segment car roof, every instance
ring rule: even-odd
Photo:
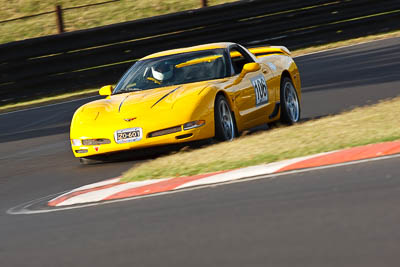
[[[226,48],[235,43],[227,42],[221,42],[219,43],[213,43],[200,45],[182,48],[169,50],[164,51],[151,54],[141,59],[142,60],[164,56],[176,54],[191,52],[197,51],[208,50],[223,48]]]

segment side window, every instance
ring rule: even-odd
[[[252,61],[247,55],[242,53],[241,51],[236,48],[232,48],[230,51],[230,55],[232,63],[234,69],[234,73],[235,75],[240,73],[242,70],[244,65],[248,63],[252,62]]]

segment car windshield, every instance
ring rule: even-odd
[[[138,61],[128,70],[119,82],[116,87],[113,94],[145,90],[162,87],[202,81],[222,78],[227,76],[226,57],[224,54],[224,49],[216,49],[212,50],[206,50],[187,53],[176,54],[172,55]]]

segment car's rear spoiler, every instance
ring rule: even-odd
[[[264,47],[259,47],[249,48],[248,50],[252,53],[258,58],[264,57],[267,56],[274,54],[280,54],[289,55],[291,54],[289,50],[286,47],[282,46],[266,46]]]

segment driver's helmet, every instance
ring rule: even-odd
[[[153,77],[159,81],[163,81],[168,80],[173,76],[173,65],[169,64],[168,64],[165,62],[161,62],[156,65],[152,67],[151,68],[152,73]]]

